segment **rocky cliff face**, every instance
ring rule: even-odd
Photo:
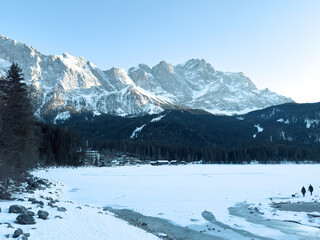
[[[261,109],[270,106],[293,101],[291,99],[281,96],[266,89],[262,90],[258,90],[251,80],[242,73],[232,73],[217,71],[208,63],[204,60],[192,59],[183,64],[173,66],[165,62],[161,62],[151,69],[146,65],[140,65],[136,68],[129,69],[129,76],[133,79],[134,83],[165,101],[178,105],[186,106],[192,108],[202,109],[214,113],[230,114],[245,113],[252,110]]]
[[[39,104],[37,114],[40,116],[47,114],[51,114],[59,116],[64,112],[73,112],[90,111],[97,114],[102,113],[108,113],[118,115],[133,115],[149,113],[156,113],[161,111],[160,102],[156,99],[141,93],[123,69],[113,68],[107,71],[103,71],[81,57],[74,57],[65,53],[61,55],[51,55],[47,56],[42,54],[35,49],[24,44],[1,36],[0,39],[0,74],[3,75],[13,61],[18,63],[23,70],[25,78],[29,84],[33,86],[37,95]],[[62,114],[63,117],[68,114]]]
[[[270,106],[292,101],[291,99],[281,96],[267,90],[258,90],[249,78],[245,77],[242,73],[226,73],[217,71],[208,63],[204,60],[192,59],[183,64],[173,66],[163,61],[151,68],[141,63],[138,67],[129,69],[128,74],[124,69],[116,68],[103,71],[81,57],[75,57],[65,53],[61,55],[44,55],[34,48],[0,35],[0,75],[4,76],[12,61],[17,62],[23,70],[27,83],[33,87],[37,98],[38,105],[37,116],[51,115],[56,119],[68,117],[70,112],[92,112],[96,114],[105,113],[124,116],[159,113],[167,107],[181,107],[198,108],[214,113],[230,114],[247,112],[251,110],[264,108]]]

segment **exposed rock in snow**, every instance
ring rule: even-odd
[[[103,71],[81,57],[74,57],[66,53],[59,55],[44,55],[35,49],[24,44],[7,38],[0,35],[0,75],[3,76],[13,61],[17,62],[23,70],[24,76],[27,81],[35,90],[38,101],[38,106],[37,115],[42,116],[48,114],[52,114],[56,115],[62,112],[76,112],[89,111],[99,113],[107,113],[117,115],[135,115],[148,113],[152,114],[162,112],[161,102],[157,98],[142,94],[123,69],[113,68],[107,71]]]
[[[70,116],[70,115],[69,111],[64,111],[66,112],[61,112],[55,117],[54,122],[55,124],[57,120],[65,120],[69,118]]]
[[[267,89],[262,90],[258,90],[251,80],[242,73],[233,73],[216,71],[209,63],[202,59],[192,59],[183,64],[173,66],[163,61],[151,68],[144,64],[137,67],[129,69],[129,76],[132,78],[133,82],[150,93],[165,101],[178,105],[201,109],[217,114],[242,114],[269,106],[293,101],[292,100],[272,92]]]
[[[65,53],[61,55],[44,55],[34,48],[0,35],[0,75],[4,76],[11,63],[15,61],[21,66],[26,80],[34,89],[38,104],[37,116],[41,117],[48,114],[59,117],[59,113],[68,112],[93,112],[96,116],[100,113],[105,113],[122,116],[160,113],[166,107],[179,106],[202,109],[216,114],[239,114],[266,107],[292,101],[291,99],[278,95],[268,90],[258,90],[251,80],[242,73],[232,73],[216,71],[206,60],[192,59],[183,64],[174,66],[164,61],[151,68],[145,64],[141,64],[134,68],[130,68],[128,72],[120,68],[112,68],[106,71],[101,70],[82,57],[75,57]]]

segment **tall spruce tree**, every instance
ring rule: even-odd
[[[1,100],[0,139],[0,156],[2,164],[1,169],[5,175],[12,175],[12,173],[18,173],[26,170],[34,166],[37,161],[37,143],[35,135],[35,129],[33,109],[31,104],[29,91],[23,77],[22,70],[16,63],[13,63],[7,73],[6,78],[0,81]]]

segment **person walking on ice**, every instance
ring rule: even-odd
[[[304,186],[303,186],[301,190],[301,192],[303,196],[304,198],[305,196],[306,190]]]
[[[309,190],[312,196],[313,188],[313,187],[310,183],[310,187],[309,185],[308,192]]]

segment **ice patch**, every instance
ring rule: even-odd
[[[140,127],[137,127],[133,132],[130,137],[131,139],[136,138],[138,133],[142,131],[141,130],[147,125],[145,124]]]
[[[70,116],[70,112],[68,111],[64,111],[66,112],[62,112],[57,115],[54,120],[54,124],[56,124],[57,119],[58,120],[62,121],[68,119]]]
[[[93,111],[93,116],[100,116],[101,114],[101,113],[97,111]]]
[[[157,117],[151,120],[150,122],[155,122],[159,121],[164,117],[167,115],[163,115],[158,117]]]
[[[253,138],[257,138],[256,137],[258,133],[263,132],[263,128],[259,126],[261,125],[258,124],[253,126],[257,128],[257,133],[256,132],[253,136]]]
[[[283,140],[288,141],[293,141],[293,138],[291,137],[286,137],[285,132],[283,131],[281,131],[281,136]]]
[[[281,122],[287,124],[291,123],[290,122],[288,119],[284,121],[284,120],[285,119],[281,118],[277,120],[277,122]]]
[[[305,119],[306,127],[307,128],[309,128],[315,125],[318,125],[319,124],[319,120],[317,119]]]

